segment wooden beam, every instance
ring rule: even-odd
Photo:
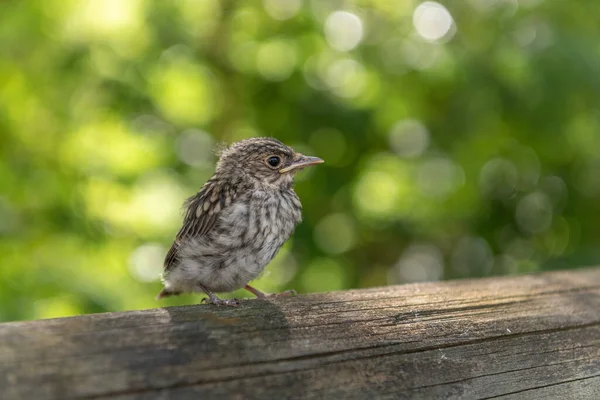
[[[511,398],[536,399],[549,398],[600,399],[600,267],[523,276],[417,284],[311,295],[265,301],[247,300],[239,308],[219,308],[208,304],[27,322],[0,323],[0,399],[68,399],[72,398],[165,399],[200,399],[359,398]]]

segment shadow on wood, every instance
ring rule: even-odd
[[[600,268],[514,277],[429,283],[311,295],[265,301],[249,300],[236,309],[203,305],[95,315],[39,321],[0,324],[0,386],[3,399],[53,399],[86,398],[154,399],[159,398],[196,399],[219,398],[261,399],[280,398],[528,398],[600,398]]]

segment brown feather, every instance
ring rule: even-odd
[[[186,238],[197,238],[205,235],[213,229],[219,216],[221,211],[230,205],[235,196],[227,184],[224,185],[213,177],[205,184],[197,194],[187,199],[183,206],[186,210],[183,225],[177,234],[175,239],[165,258],[164,265],[165,272],[168,272],[178,261],[178,250]]]

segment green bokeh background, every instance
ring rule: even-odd
[[[300,174],[296,187],[304,206],[304,221],[255,286],[267,291],[295,288],[301,293],[421,281],[509,274],[584,266],[600,261],[600,108],[600,9],[596,1],[490,0],[427,2],[408,0],[270,0],[255,2],[203,0],[49,0],[41,1],[4,1],[0,6],[0,321],[19,320],[195,303],[202,297],[189,295],[156,303],[162,259],[181,221],[180,206],[214,172],[213,146],[253,136],[274,136],[304,152],[324,158],[327,163]]]

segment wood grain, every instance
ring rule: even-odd
[[[0,399],[69,399],[73,398],[162,399],[266,399],[323,398],[363,399],[367,398],[546,399],[600,399],[600,267],[524,276],[428,283],[311,295],[269,301],[249,300],[237,308],[218,308],[209,304],[26,322],[0,324]]]

